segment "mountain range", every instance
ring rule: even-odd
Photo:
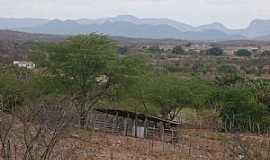
[[[239,29],[230,29],[218,22],[199,26],[196,27],[170,19],[140,18],[128,15],[119,15],[121,16],[97,19],[89,19],[67,20],[64,21],[55,19],[56,20],[26,18],[22,19],[4,18],[0,18],[0,29],[6,29],[25,32],[34,33],[56,34],[65,35],[74,35],[94,32],[106,34],[112,36],[117,36],[137,38],[148,38],[159,39],[168,38],[177,39],[209,41],[239,40],[270,40],[270,20],[262,20],[258,19],[251,22],[247,28]]]

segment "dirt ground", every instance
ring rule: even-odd
[[[168,143],[163,143],[160,141],[148,139],[143,139],[131,137],[127,137],[115,134],[102,132],[82,130],[77,128],[70,128],[64,136],[59,141],[53,150],[50,159],[53,160],[270,160],[270,141],[269,136],[247,135],[242,135],[228,134],[206,130],[192,129],[180,129],[178,133],[178,142],[174,144]],[[10,142],[8,143],[12,143],[11,147],[17,147],[10,150],[15,149],[16,156],[13,155],[9,160],[20,160],[24,154],[25,150],[22,126],[19,121],[14,121],[16,122],[11,129]],[[36,142],[32,148],[39,149],[43,146]],[[9,117],[5,116],[0,117],[0,122],[3,122]],[[1,155],[2,148],[0,143],[0,160],[2,160]],[[0,135],[4,128],[0,125]],[[39,142],[44,140],[44,137],[39,137],[41,138]],[[46,133],[45,139],[50,136]]]

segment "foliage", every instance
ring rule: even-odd
[[[218,68],[218,72],[216,76],[216,84],[220,86],[231,86],[242,82],[244,79],[234,66],[228,65],[223,65]]]
[[[248,84],[247,83],[248,87],[252,89],[256,97],[257,102],[262,104],[268,107],[268,111],[270,111],[270,81],[268,80],[251,80]]]
[[[265,129],[270,125],[270,119],[268,118],[270,114],[269,105],[269,96],[270,92],[269,88],[269,82],[264,80],[259,80],[239,79],[236,81],[226,81],[229,83],[219,83],[219,85],[214,91],[208,101],[209,106],[214,109],[219,113],[222,120],[224,126],[223,126],[226,131],[240,131],[261,132]]]
[[[22,105],[26,99],[30,89],[30,85],[31,85],[27,78],[29,75],[28,71],[14,67],[6,66],[5,67],[1,69],[0,80],[0,104],[3,108],[4,111],[14,111],[17,105]]]
[[[183,46],[177,45],[179,46],[174,47],[172,51],[173,54],[186,54],[185,50],[181,47]]]
[[[123,55],[127,54],[128,52],[128,47],[126,46],[122,46],[124,47],[119,47],[117,51],[118,54]]]
[[[61,43],[39,45],[38,49],[34,51],[31,58],[38,67],[36,70],[30,70],[14,67],[6,66],[1,67],[0,82],[0,93],[2,102],[7,108],[11,109],[17,106],[30,105],[35,106],[36,104],[43,105],[59,103],[68,99],[72,104],[71,110],[76,112],[79,118],[80,125],[84,128],[91,115],[93,108],[99,105],[110,107],[115,107],[130,111],[139,112],[164,118],[164,119],[175,120],[183,108],[191,108],[198,113],[203,113],[204,110],[212,110],[217,111],[215,115],[219,115],[226,129],[232,131],[239,129],[246,131],[253,131],[246,122],[254,124],[261,124],[264,126],[269,126],[270,98],[269,81],[261,80],[251,80],[240,72],[237,66],[229,64],[221,57],[202,58],[197,55],[183,61],[176,59],[166,63],[164,59],[150,59],[145,56],[135,54],[129,55],[117,55],[118,48],[107,36],[93,34],[72,37]],[[224,51],[220,48],[212,48],[207,51],[208,55],[222,55]],[[182,54],[182,48],[178,46],[173,52]],[[155,46],[151,52],[162,52],[158,46]],[[205,78],[200,74],[201,77],[194,77],[195,73],[204,73]],[[209,78],[208,73],[213,73],[213,77]]]
[[[87,115],[93,107],[108,91],[111,85],[111,79],[114,66],[116,62],[116,48],[112,41],[105,36],[94,34],[82,35],[70,38],[59,44],[53,44],[48,46],[42,50],[34,53],[34,59],[37,60],[36,63],[46,67],[48,73],[46,78],[53,78],[53,80],[58,81],[59,86],[62,91],[68,94],[71,98],[76,106],[78,106],[78,112],[81,118],[80,123],[82,127],[84,127]],[[100,75],[104,83],[100,83],[97,79]]]
[[[137,55],[132,55],[134,56],[128,56],[123,58],[119,60],[117,67],[115,69],[115,73],[117,73],[114,80],[115,81],[117,82],[117,86],[116,84],[113,89],[114,93],[113,98],[112,100],[116,101],[120,106],[124,106],[124,108],[135,112],[139,112],[138,111],[150,114],[149,107],[145,99],[146,94],[148,85],[150,83],[151,79],[151,74],[152,74],[147,57],[145,57]]]
[[[154,46],[151,46],[148,48],[147,49],[148,52],[156,54],[160,54],[165,51],[159,47],[161,46],[157,45],[152,45]]]
[[[180,79],[174,76],[168,75],[162,75],[151,83],[149,98],[150,103],[151,103],[158,107],[163,118],[167,118],[173,120],[179,113],[183,108],[188,107],[192,107],[198,109],[204,105],[208,96],[210,91],[211,93],[210,85],[201,80],[195,79]]]
[[[264,57],[269,57],[270,55],[270,51],[268,50],[266,50],[262,52],[261,56]]]
[[[269,113],[265,105],[261,104],[256,101],[256,96],[252,90],[253,89],[247,88],[235,88],[237,87],[231,88],[232,87],[222,90],[218,93],[219,104],[222,104],[222,108],[220,114],[221,117],[225,126],[224,127],[225,130],[230,131],[236,130],[239,131],[252,131],[251,125],[258,124],[263,127],[266,123],[268,126],[270,121],[266,120],[269,115]]]
[[[220,56],[224,54],[224,53],[223,49],[216,47],[214,47],[207,50],[207,52],[208,55],[216,56]]]
[[[238,56],[251,56],[252,54],[252,52],[246,49],[240,49],[236,51],[235,55]]]

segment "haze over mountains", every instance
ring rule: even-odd
[[[220,23],[215,23],[203,25],[196,27],[169,19],[160,19],[148,18],[142,19],[128,15],[122,15],[116,17],[97,19],[89,19],[69,20],[63,21],[59,20],[37,19],[26,18],[24,19],[0,18],[0,29],[7,29],[26,32],[35,33],[57,34],[66,35],[71,35],[94,32],[107,34],[113,36],[118,36],[138,38],[151,38],[155,39],[166,38],[170,38],[190,40],[208,40],[212,41],[233,40],[241,40],[245,39],[260,40],[270,40],[270,20],[253,20],[247,28],[234,30],[226,27]]]

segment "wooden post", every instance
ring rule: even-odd
[[[137,112],[135,116],[134,125],[133,124],[134,127],[135,137],[137,137]]]
[[[106,129],[107,121],[108,117],[108,113],[106,111],[106,117],[105,115],[104,120],[103,127],[105,131]]]
[[[116,120],[114,127],[115,132],[119,131],[118,130],[118,113],[119,115],[118,111],[115,116],[115,122]]]
[[[144,126],[144,130],[145,128],[144,135],[146,139],[148,135],[148,121],[147,117],[145,117]]]
[[[172,127],[171,130],[171,143],[174,144],[174,133]]]
[[[133,124],[133,128],[132,126],[133,132],[133,136],[137,137],[137,133],[135,132],[137,132],[136,127],[136,118],[132,120]]]
[[[165,129],[164,124],[162,121],[161,130],[162,136],[161,134],[163,148],[163,153],[165,151],[164,140],[164,127]]]
[[[192,147],[191,136],[189,136],[189,147],[188,154],[188,158],[191,159],[191,153]]]
[[[128,136],[126,135],[127,131],[127,118],[125,116],[124,121],[124,125],[123,136]]]
[[[0,111],[3,112],[4,112],[4,106],[3,97],[4,96],[0,95]]]
[[[127,126],[127,130],[126,135],[128,135],[128,131],[130,127],[129,126],[130,114],[128,113]]]
[[[94,111],[93,124],[92,123],[93,129],[94,131],[96,128],[96,120],[97,116],[96,118],[97,114],[96,111]]]

